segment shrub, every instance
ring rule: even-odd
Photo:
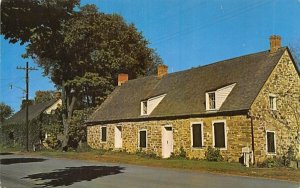
[[[223,161],[223,158],[221,154],[219,149],[212,148],[210,145],[207,149],[206,153],[205,151],[205,156],[206,160],[211,161]]]
[[[76,150],[78,152],[89,152],[93,150],[87,143],[88,142],[83,142],[79,143],[79,144]]]
[[[292,162],[290,161],[296,160],[296,155],[293,147],[291,146],[289,146],[287,153],[283,156],[285,160],[284,161],[285,166],[290,166],[288,165]]]
[[[158,157],[154,152],[148,152],[150,151],[146,152],[142,150],[137,150],[136,153],[136,155],[140,157],[147,158],[159,159],[159,155]]]
[[[186,155],[187,157],[186,152],[182,146],[181,146],[178,154],[176,154],[172,152],[170,158],[171,159],[186,159],[187,158]]]
[[[274,155],[274,157],[266,159],[266,160],[261,163],[260,163],[256,166],[263,168],[267,168],[280,167],[284,166],[284,159],[281,157],[275,157]]]
[[[294,149],[292,146],[290,146],[287,151],[284,155],[279,157],[274,156],[271,158],[266,159],[266,160],[259,164],[258,165],[259,167],[266,168],[278,167],[289,166],[289,163],[290,165],[291,161],[296,160],[296,157]]]

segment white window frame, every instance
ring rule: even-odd
[[[224,129],[225,135],[224,133],[225,143],[225,147],[223,148],[218,148],[216,149],[223,150],[227,150],[227,127],[226,120],[215,120],[213,121],[212,122],[212,130],[213,140],[212,144],[213,143],[212,147],[215,148],[216,148],[215,145],[215,141],[214,128],[214,124],[217,123],[224,123]]]
[[[216,92],[214,91],[212,92],[207,92],[206,95],[206,110],[210,111],[211,109],[211,111],[216,110],[217,110],[216,105],[217,104],[216,101]],[[210,94],[214,94],[215,98],[214,100],[214,104],[215,108],[211,108],[210,105],[210,97],[209,96]]]
[[[275,131],[267,130],[266,129],[265,135],[265,139],[266,153],[268,155],[276,155],[277,148],[276,147],[276,132]],[[268,148],[267,133],[269,132],[274,133],[274,146],[275,152],[274,153],[272,152],[273,153],[268,152]]]
[[[148,107],[148,101],[147,100],[145,101],[141,101],[141,115],[148,115],[148,110],[146,109],[146,113],[144,113],[144,103],[146,103],[146,108],[149,108]]]
[[[203,121],[198,121],[200,122],[191,122],[190,124],[191,140],[191,148],[193,149],[197,149],[195,150],[199,149],[203,149],[204,147],[204,140],[203,125],[204,127]],[[193,147],[193,125],[196,124],[200,124],[201,126],[201,136],[202,140],[201,141],[202,147]]]
[[[269,94],[269,100],[268,98],[269,102],[269,108],[272,110],[277,110],[277,96],[274,94]]]
[[[105,125],[101,125],[100,128],[100,143],[107,143],[108,137],[108,127]],[[104,128],[106,128],[106,141],[103,141],[102,138],[102,128],[106,127]]]
[[[138,149],[147,149],[148,141],[148,133],[147,129],[140,129],[138,132],[138,147],[137,145]],[[141,131],[145,131],[146,133],[146,147],[140,147],[140,133]]]

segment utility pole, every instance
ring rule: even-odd
[[[26,150],[29,151],[29,133],[28,124],[29,126],[28,117],[28,102],[29,86],[29,70],[39,70],[33,67],[29,67],[28,64],[28,62],[26,62],[26,67],[17,67],[17,69],[24,70],[25,70],[26,74],[26,91],[25,89],[26,95],[25,107],[26,111],[26,121],[25,119],[26,123]]]

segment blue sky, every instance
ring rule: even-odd
[[[100,11],[106,13],[116,13],[122,15],[128,23],[134,23],[137,28],[150,43],[150,47],[155,49],[169,68],[169,72],[175,72],[193,67],[199,66],[234,57],[269,49],[269,36],[273,34],[281,35],[283,46],[300,42],[300,0],[209,0],[205,1],[199,0],[87,0],[81,0],[81,4],[96,4]],[[37,66],[30,60],[21,58],[21,54],[25,53],[25,46],[21,46],[17,44],[10,44],[1,37],[1,65],[0,78],[1,80],[0,101],[12,106],[15,111],[19,110],[22,98],[24,94],[21,88],[25,88],[25,72],[15,68],[18,66],[25,66],[25,62],[29,61],[31,66]],[[56,89],[47,77],[43,77],[42,71],[39,67],[39,71],[30,71],[30,89],[29,98],[34,98],[35,91],[40,90],[47,90]]]

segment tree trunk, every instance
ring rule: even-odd
[[[64,80],[63,82],[62,80],[62,101],[63,111],[62,115],[63,123],[63,140],[62,145],[63,151],[67,151],[68,150],[69,134],[69,124],[71,120],[73,113],[74,108],[77,98],[76,100],[75,94],[72,93],[67,91]],[[71,97],[71,101],[69,100],[70,98]],[[71,96],[72,94],[74,96]]]

